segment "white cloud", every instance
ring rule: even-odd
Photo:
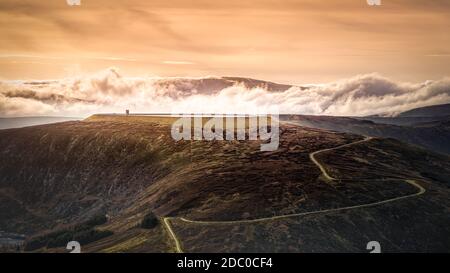
[[[0,81],[0,116],[52,115],[85,116],[96,113],[115,112],[122,112],[126,109],[136,112],[158,113],[162,112],[189,113],[249,113],[267,111],[277,108],[283,113],[326,115],[362,116],[376,114],[394,114],[414,108],[437,104],[450,103],[450,78],[420,83],[408,83],[396,82],[375,74],[362,75],[327,84],[309,85],[305,87],[294,86],[284,91],[273,91],[264,86],[253,86],[253,88],[218,77],[196,78],[133,78],[123,77],[113,68],[88,77],[77,77],[52,81],[31,82],[15,81]]]

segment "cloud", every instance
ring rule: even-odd
[[[377,114],[394,115],[413,108],[450,102],[450,78],[445,78],[438,81],[428,81],[416,84],[395,82],[375,74],[363,75],[318,87],[314,87],[310,90],[318,95],[317,101],[320,101],[320,114],[335,115],[360,116]]]
[[[121,112],[129,108],[132,112],[201,113],[239,113],[270,112],[274,109],[279,109],[281,113],[352,116],[361,116],[378,114],[393,115],[413,108],[437,104],[450,103],[450,78],[419,83],[396,82],[376,74],[361,75],[326,84],[313,84],[306,86],[288,86],[281,90],[272,88],[273,84],[248,79],[212,77],[200,78],[139,78],[123,77],[116,69],[112,68],[90,76],[69,78],[52,81],[0,81],[0,116],[52,115],[85,116],[96,113]]]
[[[164,61],[161,63],[165,64],[176,65],[191,65],[195,64],[195,63],[187,61]]]

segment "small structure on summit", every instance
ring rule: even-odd
[[[130,111],[127,109],[125,112],[127,117],[130,113]]]

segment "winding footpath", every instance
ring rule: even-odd
[[[206,221],[190,220],[183,217],[177,218],[182,221],[188,223],[208,225],[214,225],[219,224],[223,225],[232,224],[246,224],[262,222],[301,216],[336,212],[377,206],[410,198],[419,196],[425,193],[427,191],[414,180],[403,180],[407,183],[417,188],[419,190],[415,193],[398,197],[375,202],[358,205],[336,208],[307,212],[269,217],[246,220],[215,221]],[[316,156],[321,153],[339,149],[369,141],[373,139],[372,137],[366,137],[365,139],[335,147],[325,149],[310,153],[309,157],[314,164],[320,169],[324,178],[329,181],[335,181],[337,179],[330,176],[323,165],[317,160]],[[180,241],[173,230],[170,223],[171,217],[163,217],[163,223],[170,236],[175,243],[175,248],[177,253],[183,253]]]
[[[183,253],[181,246],[181,244],[174,231],[173,230],[171,225],[169,221],[172,218],[166,217],[164,217],[163,220],[164,225],[170,236],[175,243],[175,249],[177,253]]]
[[[337,180],[337,179],[330,176],[323,165],[317,160],[315,156],[321,153],[323,153],[329,151],[335,150],[358,144],[369,141],[373,139],[373,137],[366,137],[362,140],[342,145],[337,147],[324,149],[308,154],[311,160],[321,171],[325,179],[329,181],[333,181]]]

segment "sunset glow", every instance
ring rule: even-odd
[[[83,0],[80,6],[69,6],[64,0],[30,1],[2,0],[0,6],[0,79],[49,79],[88,74],[111,67],[118,67],[126,76],[231,76],[236,75],[295,84],[327,82],[362,74],[376,72],[397,80],[416,82],[441,78],[450,75],[450,15],[450,1],[397,0],[383,1],[381,6],[370,6],[363,0],[318,1],[314,0],[283,1],[283,5],[274,0],[244,1],[191,1]]]

